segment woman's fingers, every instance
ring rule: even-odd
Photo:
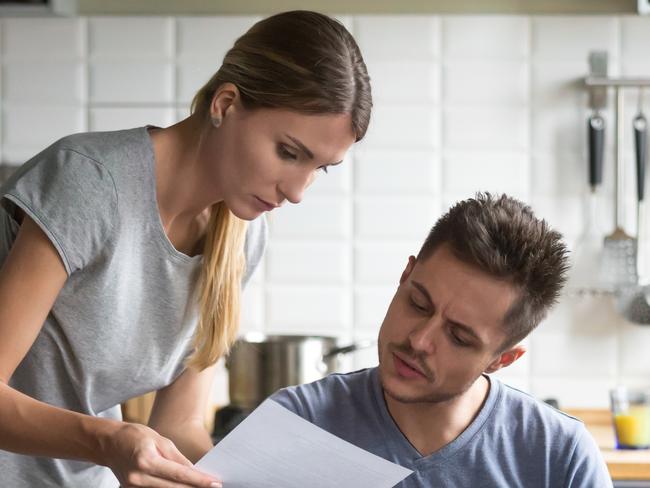
[[[193,464],[182,454],[171,440],[164,438],[158,443],[157,447],[161,455],[165,458],[169,460],[174,461],[180,464],[187,466],[193,466]]]
[[[122,485],[121,488],[144,488],[142,487],[151,488],[196,488],[196,485],[190,485],[167,480],[146,474],[138,473],[129,477],[126,485]]]
[[[202,473],[193,467],[189,466],[160,457],[152,461],[151,467],[148,471],[149,474],[162,479],[172,480],[177,483],[187,485],[198,488],[220,488],[221,484],[218,480],[206,474]]]
[[[221,482],[213,476],[201,472],[193,467],[192,463],[178,450],[172,441],[161,436],[151,429],[145,426],[134,424],[126,424],[113,435],[109,444],[109,452],[108,459],[112,460],[110,467],[125,487],[177,488],[221,488]]]

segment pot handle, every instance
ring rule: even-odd
[[[373,340],[365,340],[345,346],[332,349],[323,355],[322,359],[325,360],[331,358],[340,354],[347,354],[355,351],[373,346],[377,342]]]

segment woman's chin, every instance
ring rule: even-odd
[[[242,220],[251,221],[259,217],[264,211],[254,208],[250,206],[242,205],[230,205],[226,202],[224,202],[228,209],[237,217]]]

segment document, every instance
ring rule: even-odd
[[[271,400],[266,400],[228,435],[203,457],[196,465],[199,469],[222,479],[225,488],[371,488],[392,488],[413,472],[359,448],[319,428]]]

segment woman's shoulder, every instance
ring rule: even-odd
[[[144,150],[146,149],[146,128],[142,127],[139,128],[113,131],[77,133],[63,137],[50,146],[49,150],[56,153],[62,153],[71,152],[103,164],[110,160],[127,154],[140,147]]]

